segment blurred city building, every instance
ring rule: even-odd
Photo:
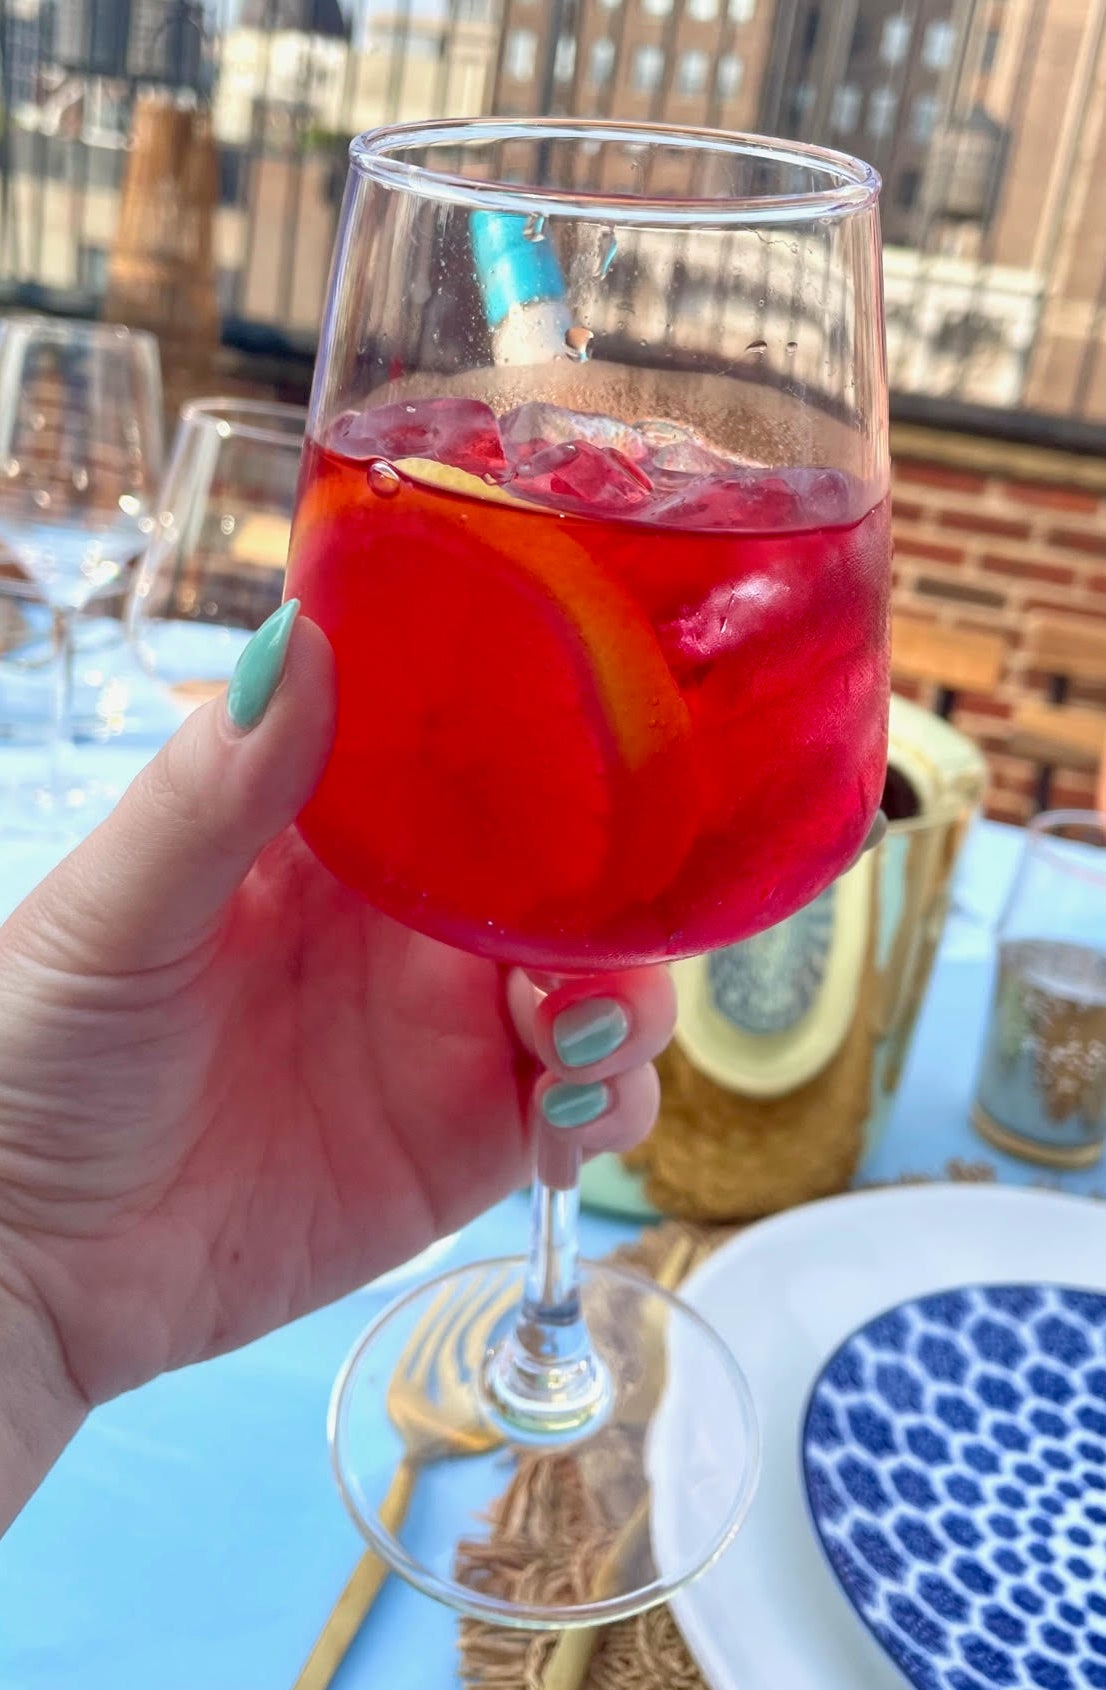
[[[309,343],[319,312],[349,136],[377,124],[448,114],[559,112],[747,128],[836,145],[869,158],[883,173],[889,351],[895,389],[986,406],[1021,406],[1106,424],[1106,0],[601,0],[297,0],[4,0],[0,6],[4,187],[0,281],[10,294],[92,296],[102,291],[135,89],[152,82],[209,100],[221,156],[221,201],[215,238],[222,305],[229,318]]]

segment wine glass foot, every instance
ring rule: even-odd
[[[625,1617],[664,1601],[716,1559],[739,1527],[754,1492],[760,1444],[750,1392],[740,1368],[714,1331],[678,1299],[637,1275],[605,1264],[582,1264],[581,1297],[603,1391],[587,1422],[568,1425],[535,1444],[531,1403],[520,1435],[510,1425],[511,1408],[490,1386],[512,1332],[525,1278],[522,1259],[482,1262],[440,1275],[404,1295],[381,1315],[359,1340],[336,1384],[329,1414],[334,1472],[346,1506],[371,1546],[411,1584],[466,1614],[495,1624],[538,1629],[580,1627]],[[397,1508],[396,1470],[405,1460],[415,1476],[409,1508]]]
[[[487,1355],[478,1381],[485,1413],[506,1440],[543,1447],[553,1443],[560,1449],[598,1432],[607,1419],[615,1402],[615,1388],[607,1365],[592,1346],[582,1317],[574,1322],[577,1332],[553,1333],[568,1340],[556,1356],[535,1355],[534,1350],[521,1342],[518,1329],[510,1330]]]

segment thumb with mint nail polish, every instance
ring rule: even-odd
[[[245,732],[253,728],[263,717],[282,675],[289,642],[300,605],[294,597],[282,604],[252,636],[237,662],[227,693],[227,712],[234,725]]]

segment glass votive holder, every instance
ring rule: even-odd
[[[1020,866],[999,922],[996,978],[972,1113],[973,1124],[983,1137],[1000,1149],[1038,1163],[1061,1168],[1089,1166],[1098,1160],[1106,1143],[1106,825],[1097,812],[1068,810],[1043,813],[1030,823]]]

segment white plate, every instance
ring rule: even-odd
[[[984,1281],[1051,1281],[1092,1289],[1106,1289],[1106,1209],[1098,1202],[1046,1192],[993,1186],[931,1185],[851,1194],[795,1209],[752,1227],[716,1253],[688,1282],[681,1295],[722,1334],[748,1375],[760,1420],[764,1455],[761,1484],[738,1538],[717,1564],[672,1600],[676,1618],[712,1690],[900,1690],[905,1681],[855,1615],[825,1562],[807,1512],[799,1466],[800,1425],[808,1391],[824,1359],[852,1331],[884,1308],[928,1291]],[[666,1486],[665,1442],[678,1437],[682,1403],[697,1387],[673,1353],[669,1393],[650,1454],[655,1493],[654,1546],[661,1569],[679,1555],[681,1497]]]

